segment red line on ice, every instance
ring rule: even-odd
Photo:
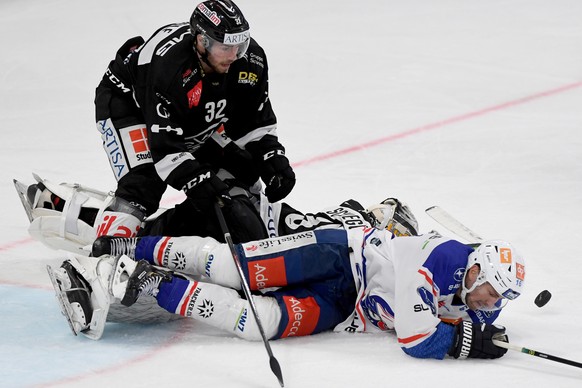
[[[374,147],[410,136],[437,129],[495,112],[525,104],[532,101],[562,93],[582,86],[582,80],[545,91],[485,108],[446,119],[384,137],[379,138],[353,146],[323,154],[296,162],[292,163],[293,168],[297,168],[313,164]],[[6,243],[0,246],[0,252],[9,250],[18,246],[29,243],[34,240],[30,238]],[[173,203],[179,198],[183,198],[183,196],[176,196],[165,199],[166,203]]]
[[[571,90],[582,86],[582,81],[565,85],[549,90],[482,109],[446,119],[391,135],[379,138],[360,144],[317,156],[293,163],[293,167],[300,167],[323,161],[344,155],[360,151],[393,141],[431,130],[437,129],[481,116],[527,103],[531,101],[551,96]]]

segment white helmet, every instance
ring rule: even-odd
[[[523,258],[510,243],[500,240],[490,240],[482,243],[469,255],[468,262],[462,286],[461,297],[464,303],[467,294],[486,282],[489,282],[499,295],[506,299],[512,300],[518,297],[522,292],[525,275],[525,263]],[[468,290],[465,285],[465,278],[470,268],[477,263],[480,267],[480,272],[474,284]]]

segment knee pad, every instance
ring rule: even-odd
[[[145,210],[140,205],[129,202],[119,197],[114,197],[107,205],[102,213],[97,217],[95,225],[96,237],[106,235],[124,237],[135,237],[140,229],[141,225],[145,218]]]

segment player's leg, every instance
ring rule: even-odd
[[[120,299],[122,304],[131,305],[141,296],[145,294],[155,296],[159,305],[163,308],[172,313],[197,320],[248,340],[261,340],[261,334],[254,318],[248,301],[242,298],[238,292],[232,289],[213,284],[196,281],[160,268],[153,266],[144,260],[134,263],[125,256],[121,256],[115,269],[112,284],[112,292],[114,296]],[[261,296],[253,296],[253,300],[267,337],[272,338],[278,332],[281,313],[278,303],[273,297]]]

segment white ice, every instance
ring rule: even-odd
[[[378,0],[259,1],[238,0],[257,39],[269,54],[271,98],[279,120],[279,134],[295,167],[299,183],[286,201],[304,211],[315,211],[353,197],[366,205],[393,195],[409,203],[425,232],[434,229],[450,235],[424,214],[424,209],[438,203],[482,236],[509,240],[521,249],[527,260],[526,292],[506,309],[498,321],[507,327],[511,342],[582,363],[581,262],[582,192],[582,2],[578,0],[416,0],[412,1]],[[77,182],[107,191],[116,185],[94,125],[93,91],[118,47],[130,36],[149,36],[158,26],[188,19],[196,1],[115,0],[85,1],[59,0],[5,0],[0,3],[0,165],[2,216],[0,235],[0,387],[95,387],[108,386],[277,387],[262,344],[245,342],[188,320],[156,325],[109,325],[101,342],[72,336],[58,309],[44,266],[59,264],[64,255],[28,238],[28,222],[12,184],[13,177],[30,183],[32,171],[56,182]],[[393,333],[378,335],[327,334],[273,342],[271,347],[280,363],[287,387],[447,387],[451,386],[494,387],[530,386],[581,387],[582,369],[510,351],[502,360],[417,360],[400,351]],[[534,297],[547,288],[554,296],[544,308],[534,306]],[[169,192],[167,203],[177,196]]]

